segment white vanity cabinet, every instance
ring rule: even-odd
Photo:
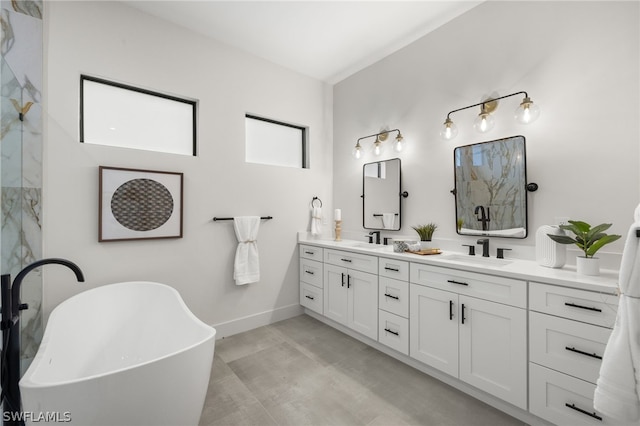
[[[385,258],[379,258],[379,274],[378,297],[379,308],[378,329],[378,341],[383,344],[405,355],[409,354],[409,270],[409,262]]]
[[[617,311],[617,296],[610,294],[531,282],[529,286],[530,304],[529,320],[530,326],[530,411],[541,418],[557,424],[585,425],[604,424],[617,424],[594,410],[593,405],[593,398],[603,353],[614,324]]]
[[[527,336],[526,305],[526,282],[518,280],[414,263],[410,265],[410,356],[525,410],[527,406]],[[504,303],[497,303],[491,300],[496,298]]]
[[[304,307],[323,315],[323,248],[304,245],[300,245],[300,304]]]
[[[324,277],[323,296],[324,316],[344,325],[372,339],[377,340],[378,334],[378,257],[337,250],[326,249],[324,255]]]

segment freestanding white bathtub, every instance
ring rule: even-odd
[[[35,358],[20,382],[24,413],[27,423],[46,424],[46,420],[85,425],[198,425],[208,385],[213,357],[216,330],[197,319],[186,305],[177,291],[166,285],[149,282],[125,282],[100,287],[83,292],[61,303],[51,314],[40,346]]]

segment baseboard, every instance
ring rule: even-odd
[[[298,304],[294,304],[272,310],[259,313],[225,322],[211,325],[216,329],[216,339],[220,339],[257,328],[300,315],[304,312],[302,306]]]

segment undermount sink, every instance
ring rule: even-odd
[[[338,243],[346,247],[355,248],[360,248],[373,250],[380,251],[392,251],[393,247],[390,245],[375,244],[371,243],[351,241],[342,241]]]
[[[512,263],[511,260],[492,258],[476,256],[452,254],[443,256],[443,260],[449,260],[464,263],[489,266],[500,267],[508,265]]]

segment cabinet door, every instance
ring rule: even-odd
[[[352,270],[348,270],[347,279],[348,295],[348,320],[347,325],[354,330],[372,339],[377,340],[378,324],[378,275]]]
[[[324,284],[323,291],[324,315],[333,320],[342,324],[347,324],[348,291],[347,286],[347,269],[332,265],[324,264]]]
[[[426,364],[458,378],[458,316],[456,312],[458,303],[458,294],[430,288],[414,284],[410,284],[410,356]]]
[[[459,295],[460,309],[460,379],[478,388],[526,410],[527,370],[526,347],[527,340],[526,310],[483,300]]]

